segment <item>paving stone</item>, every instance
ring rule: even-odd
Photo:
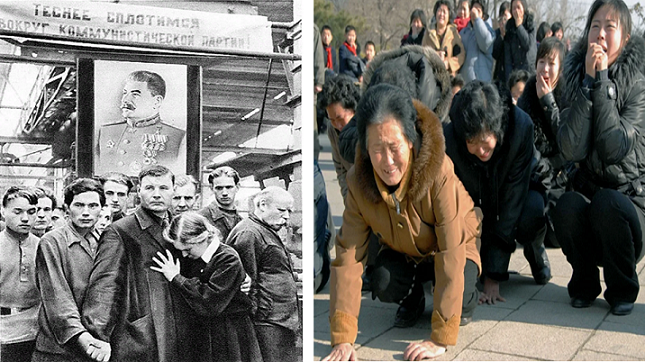
[[[589,308],[581,309],[577,309],[570,306],[559,303],[540,301],[529,301],[517,310],[511,313],[504,321],[525,322],[523,323],[534,324],[593,330],[601,323],[607,314],[607,309],[603,306],[599,306],[595,304]]]
[[[327,294],[324,295],[318,294],[314,296],[314,316],[318,316],[324,314],[328,314],[329,312],[329,295]]]
[[[391,319],[383,318],[383,310],[380,308],[366,307],[362,307],[360,312],[358,328],[358,334],[356,339],[356,343],[361,345],[390,329],[393,328],[394,315],[392,314]],[[314,318],[314,332],[319,332],[326,333],[319,338],[325,340],[329,340],[330,334],[329,317],[327,313]]]
[[[630,315],[626,316],[616,316],[610,313],[608,315],[605,319],[606,322],[621,324],[629,326],[640,327],[642,331],[645,331],[645,292],[642,291],[641,287],[641,291],[638,296],[634,306],[634,309]]]
[[[645,359],[645,329],[641,326],[636,326],[621,324],[610,322],[604,322],[585,345],[583,349],[593,351],[632,357],[640,359]]]
[[[500,284],[500,293],[507,302],[498,302],[491,307],[510,309],[516,309],[534,296],[544,286],[535,284],[535,283],[532,277],[515,274],[511,274],[509,280]]]
[[[535,359],[558,360],[570,360],[593,331],[589,330],[570,329],[550,326],[513,322],[502,321],[472,344],[469,348],[492,352],[510,354]]]
[[[319,360],[323,358],[328,355],[331,351],[331,345],[330,347],[329,336],[325,339],[316,338],[318,333],[315,332],[314,335],[313,347],[314,359]]]
[[[621,355],[602,353],[593,351],[581,350],[573,359],[573,361],[626,361],[631,360],[636,361],[640,360],[638,358]]]
[[[556,276],[551,279],[549,283],[547,284],[541,289],[538,292],[531,300],[536,300],[554,302],[570,304],[570,298],[568,294],[567,286],[570,279],[570,277],[560,277]]]
[[[515,355],[511,355],[470,349],[466,349],[459,353],[454,360],[463,361],[529,361],[533,359],[531,359]]]

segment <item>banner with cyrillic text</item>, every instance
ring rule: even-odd
[[[273,49],[271,26],[266,17],[253,15],[224,14],[136,5],[71,1],[54,2],[10,1],[0,1],[0,34],[59,39],[122,45],[153,45],[201,50],[235,50],[272,53]]]

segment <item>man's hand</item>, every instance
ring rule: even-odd
[[[175,265],[173,257],[170,251],[166,249],[167,257],[160,252],[156,252],[160,259],[153,257],[153,261],[158,265],[158,267],[152,266],[149,268],[155,271],[163,273],[164,277],[169,281],[172,281],[173,278],[180,273],[180,263],[178,258]]]
[[[357,361],[357,354],[354,348],[351,344],[347,343],[340,343],[333,347],[332,352],[321,361]]]
[[[494,304],[498,301],[505,302],[505,299],[500,295],[499,290],[499,282],[486,277],[484,283],[484,291],[481,293],[478,304],[482,304],[485,303],[490,304]]]
[[[404,359],[410,361],[419,361],[430,358],[434,358],[443,354],[446,352],[446,347],[442,345],[436,343],[430,340],[426,340],[420,343],[414,342],[409,344],[406,349],[404,353]]]
[[[86,354],[89,357],[98,362],[108,362],[111,356],[111,347],[109,343],[99,340],[95,338],[88,332],[84,332],[78,337],[78,342],[81,348]]]
[[[251,287],[251,283],[252,281],[249,275],[247,274],[245,274],[245,278],[240,288],[240,290],[244,293],[248,295],[249,292]]]

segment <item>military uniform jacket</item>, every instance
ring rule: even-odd
[[[185,156],[179,153],[180,147],[185,137],[185,131],[162,122],[158,114],[152,118],[134,123],[124,120],[103,125],[99,130],[97,155],[95,163],[96,174],[111,171],[115,171],[130,175],[137,175],[144,167],[155,164],[160,164],[169,168],[175,172],[183,173],[185,169]]]

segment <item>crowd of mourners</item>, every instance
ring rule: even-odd
[[[212,202],[200,209],[201,184],[191,175],[174,175],[167,167],[157,164],[143,169],[136,179],[111,171],[97,178],[77,178],[64,187],[61,200],[47,187],[10,186],[2,197],[2,220],[0,235],[0,340],[2,361],[169,361],[301,361],[297,340],[301,330],[297,285],[299,279],[280,231],[289,222],[295,201],[289,192],[278,186],[266,187],[253,196],[248,214],[241,215],[236,205],[240,176],[232,167],[224,166],[211,171],[208,179],[214,196]]]
[[[338,55],[330,47],[332,36],[329,26],[322,27],[314,71],[318,107],[317,130],[323,130],[326,116],[332,157],[344,202],[342,225],[334,240],[336,259],[331,261],[330,306],[331,353],[324,360],[357,360],[355,345],[362,292],[371,292],[371,298],[399,305],[393,325],[404,328],[413,326],[426,309],[424,284],[432,285],[432,335],[405,348],[404,359],[413,360],[436,357],[457,342],[459,327],[470,323],[477,304],[504,302],[500,285],[509,279],[509,259],[519,243],[536,284],[545,285],[551,280],[551,269],[545,247],[560,247],[574,271],[567,286],[572,308],[589,308],[601,293],[600,266],[606,286],[604,297],[613,315],[630,315],[640,289],[636,266],[645,253],[645,41],[633,32],[630,12],[623,0],[595,0],[588,11],[584,29],[575,45],[564,39],[562,23],[539,24],[524,0],[503,1],[494,22],[481,0],[461,1],[437,0],[430,23],[422,10],[412,11],[409,32],[403,37],[400,48],[359,57],[355,29],[348,25]],[[317,243],[326,238],[316,230]],[[324,192],[314,189],[317,200]],[[321,174],[316,158],[315,172]]]

